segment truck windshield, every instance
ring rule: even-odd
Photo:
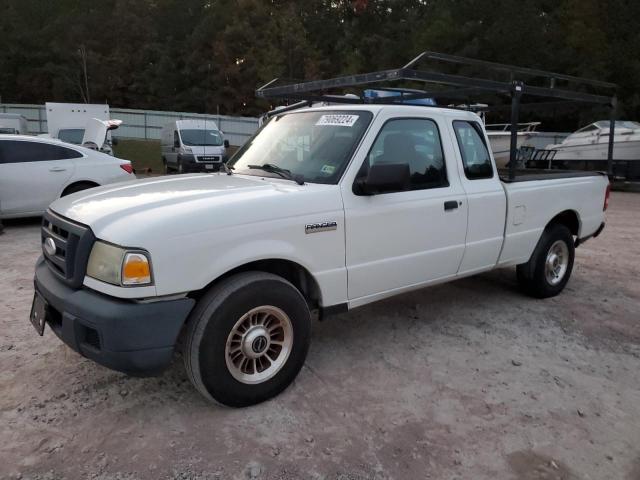
[[[260,176],[279,176],[265,169],[256,169],[256,165],[270,164],[289,171],[295,177],[311,183],[336,184],[339,180],[361,138],[370,122],[373,115],[367,111],[308,111],[276,115],[250,140],[239,150],[229,162],[229,166],[237,173]]]
[[[58,139],[65,142],[74,144],[78,145],[82,144],[83,139],[85,130],[83,129],[60,129],[58,133]]]
[[[220,146],[224,143],[220,132],[216,130],[200,129],[181,129],[180,134],[183,144],[187,146]]]

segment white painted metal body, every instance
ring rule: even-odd
[[[19,135],[0,135],[0,218],[28,217],[41,215],[52,201],[58,199],[68,186],[81,182],[88,182],[98,185],[104,185],[135,179],[134,175],[126,172],[120,165],[130,165],[129,161],[120,159],[89,149],[51,139]],[[36,161],[15,161],[3,148],[4,142],[34,142],[66,149],[76,158],[52,159],[39,157]]]
[[[0,134],[20,134],[24,135],[28,134],[28,123],[27,118],[22,115],[13,113],[0,113]]]
[[[86,104],[64,103],[48,102],[45,104],[46,112],[48,133],[51,138],[59,138],[60,131],[66,129],[85,129],[88,122],[95,118],[102,120],[110,120],[109,106],[106,104]]]
[[[481,121],[475,114],[463,111],[410,106],[346,106],[306,110],[369,110],[374,116],[338,184],[299,184],[289,180],[248,175],[202,174],[165,177],[82,192],[56,201],[51,207],[55,213],[91,227],[97,238],[122,246],[146,249],[151,256],[155,285],[135,288],[121,288],[86,277],[85,286],[119,298],[144,298],[181,294],[202,289],[230,270],[258,260],[288,260],[308,270],[319,286],[322,307],[343,304],[354,307],[412,289],[485,271],[496,267],[527,262],[545,226],[560,212],[572,209],[580,219],[579,238],[593,234],[604,220],[603,205],[607,180],[604,176],[583,177],[502,184],[493,164],[493,178],[471,181],[465,176],[452,122],[458,120]],[[358,197],[352,192],[355,177],[384,122],[396,118],[429,118],[437,124],[443,147],[449,185],[445,187]],[[305,232],[305,225],[335,221],[337,229],[310,234]],[[444,201],[457,201],[460,207],[448,212],[442,207]]]

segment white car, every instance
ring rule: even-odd
[[[0,135],[0,219],[35,216],[42,215],[51,202],[66,195],[93,187],[135,179],[130,161],[115,158],[97,151],[51,139],[20,135]]]
[[[310,343],[312,310],[321,315],[344,311],[400,293],[502,267],[515,266],[524,292],[542,298],[560,294],[571,276],[575,247],[603,231],[609,181],[601,173],[560,171],[521,173],[511,180],[500,178],[479,116],[467,111],[412,106],[363,104],[304,109],[276,115],[230,160],[228,173],[195,174],[144,180],[130,186],[101,187],[60,199],[45,214],[42,235],[43,255],[37,263],[31,321],[41,335],[46,324],[71,348],[107,367],[138,375],[154,374],[169,365],[175,348],[180,344],[189,377],[202,395],[228,405],[245,406],[273,397],[291,383],[302,367]]]

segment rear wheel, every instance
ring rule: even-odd
[[[538,298],[545,298],[557,295],[564,289],[571,275],[574,261],[575,251],[573,236],[566,226],[559,224],[554,224],[545,229],[539,241],[529,262],[517,266],[517,277],[520,284],[526,293]]]
[[[303,365],[310,344],[310,313],[305,298],[292,284],[278,276],[262,272],[245,272],[233,276],[212,287],[199,302],[190,316],[185,345],[184,357],[186,370],[193,384],[206,397],[228,406],[241,407],[262,402],[280,393],[293,381]]]

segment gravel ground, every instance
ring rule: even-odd
[[[426,479],[640,479],[640,248],[640,194],[616,193],[613,197],[604,234],[578,248],[574,274],[564,293],[553,299],[533,300],[517,292],[514,269],[504,269],[386,300],[315,324],[312,347],[306,364],[293,386],[274,400],[250,408],[235,410],[208,404],[191,387],[178,360],[161,378],[132,379],[94,364],[65,347],[49,330],[40,339],[27,320],[32,296],[32,274],[39,247],[37,221],[10,222],[0,240],[0,312],[3,326],[0,341],[0,478],[60,479],[65,478],[128,479],[317,479]]]

